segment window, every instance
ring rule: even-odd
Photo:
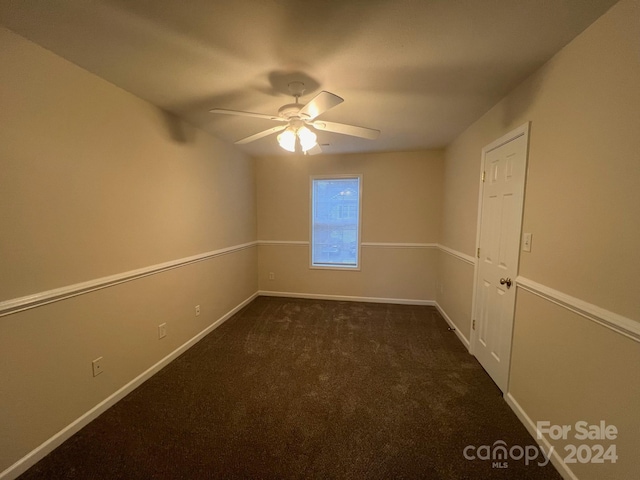
[[[360,216],[361,175],[351,176],[312,177],[311,183],[311,267],[348,268],[355,269],[359,268]]]

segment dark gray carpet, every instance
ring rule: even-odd
[[[390,478],[471,479],[561,479],[552,466],[525,465],[523,460],[509,460],[507,469],[492,468],[491,460],[465,460],[462,450],[468,445],[492,445],[500,439],[510,446],[537,445],[501,397],[500,392],[433,307],[285,299],[260,297],[25,473],[21,479],[62,478],[86,479],[315,478],[377,479]]]

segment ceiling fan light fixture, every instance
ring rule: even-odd
[[[297,133],[302,149],[305,153],[317,145],[317,138],[316,134],[307,127],[303,126],[298,129]]]
[[[299,104],[299,97],[304,93],[304,82],[291,82],[288,87],[295,99],[295,103],[290,103],[282,106],[278,111],[277,117],[265,114],[216,108],[209,111],[213,113],[257,118],[279,122],[279,126],[268,129],[238,140],[233,143],[241,145],[256,141],[274,133],[282,132],[276,137],[280,147],[287,151],[295,153],[299,142],[300,148],[305,155],[315,155],[323,152],[317,141],[317,136],[314,130],[307,127],[306,124],[317,130],[373,140],[378,138],[380,130],[333,122],[317,121],[315,118],[343,102],[342,98],[329,92],[322,91],[304,105]]]
[[[288,128],[277,136],[277,140],[281,148],[282,148],[290,152],[295,152],[296,134],[294,130],[290,128]]]

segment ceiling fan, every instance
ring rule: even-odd
[[[317,142],[317,137],[311,128],[324,131],[359,137],[374,140],[381,134],[379,130],[339,123],[316,120],[319,115],[336,106],[344,101],[341,97],[325,91],[321,92],[305,105],[299,104],[299,98],[304,92],[304,82],[292,82],[288,84],[291,95],[295,97],[295,102],[284,105],[279,109],[277,116],[216,108],[209,111],[213,113],[260,118],[281,123],[281,125],[271,128],[236,141],[235,144],[246,144],[281,131],[277,138],[279,145],[284,149],[291,152],[295,152],[297,143],[304,154],[314,155],[323,152]]]

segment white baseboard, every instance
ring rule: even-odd
[[[546,437],[538,438],[536,426],[530,417],[526,413],[510,393],[507,393],[504,398],[507,403],[516,415],[536,441],[547,452],[553,447]],[[555,448],[554,449],[551,458],[551,462],[565,480],[579,480],[564,461]]]
[[[283,292],[260,290],[257,294],[261,296],[283,297],[310,299],[325,300],[348,301],[357,302],[380,303],[400,304],[409,305],[416,305],[435,306],[435,302],[432,300],[406,299],[372,297],[350,296],[323,294],[303,293]]]
[[[459,329],[437,302],[432,300],[403,299],[393,298],[348,296],[321,294],[282,292],[260,290],[258,293],[261,296],[284,297],[297,298],[327,300],[348,301],[360,302],[379,303],[432,306],[436,307],[447,323],[453,328],[455,333],[468,351],[470,347],[470,342]]]
[[[460,340],[464,345],[468,352],[470,349],[470,342],[457,326],[451,319],[437,302],[434,302],[436,307],[439,312],[454,331]]]
[[[217,320],[208,327],[142,373],[84,414],[9,467],[0,474],[0,480],[12,480],[16,478],[51,452],[65,441],[115,404],[191,347],[257,297],[259,292],[256,292]]]

